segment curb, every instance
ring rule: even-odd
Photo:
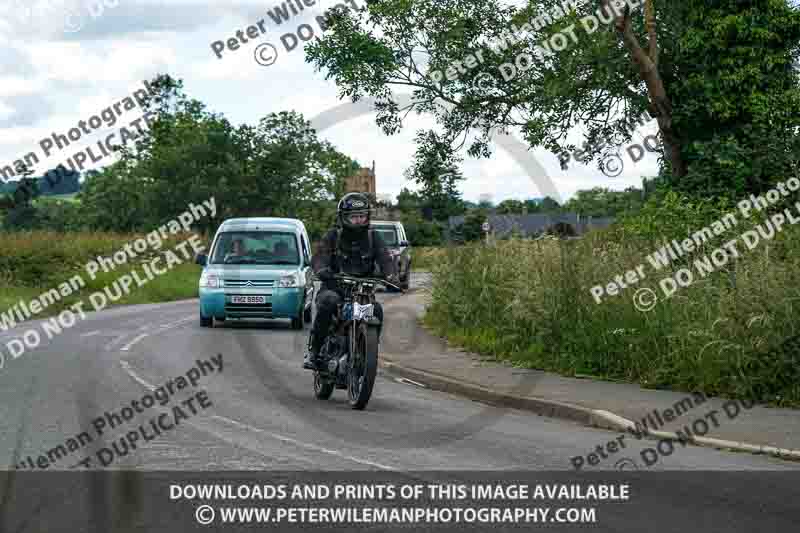
[[[688,443],[701,447],[709,447],[722,450],[727,450],[750,453],[754,455],[770,455],[777,458],[792,461],[800,461],[800,450],[784,449],[771,446],[699,436],[681,437],[676,433],[653,430],[648,430],[645,435],[653,439],[676,441]],[[626,431],[637,428],[634,422],[608,411],[602,410],[595,410],[595,415],[598,417],[596,427],[618,431]]]
[[[499,392],[477,384],[459,381],[444,375],[401,365],[381,354],[378,366],[388,373],[421,383],[433,390],[455,394],[473,400],[496,406],[525,410],[544,416],[568,420],[592,427],[614,431],[626,432],[637,427],[634,422],[607,410],[591,409],[576,405],[542,398],[517,396]],[[755,455],[768,455],[783,460],[800,462],[800,450],[778,448],[774,446],[764,445],[699,436],[681,437],[676,433],[663,431],[649,430],[642,437],[654,440],[664,440],[675,441],[723,450],[749,453]],[[423,287],[413,289],[399,296],[422,291]]]
[[[499,392],[479,385],[455,380],[446,376],[431,372],[404,366],[382,356],[378,365],[387,373],[418,382],[434,390],[454,394],[495,406],[519,409],[533,412],[541,416],[563,419],[602,429],[625,432],[636,427],[634,422],[608,411],[585,408],[577,405],[540,398],[516,396]],[[693,438],[680,437],[675,433],[660,431],[649,431],[642,437],[657,440],[680,441],[702,447],[709,447],[722,450],[744,452],[756,455],[770,455],[776,458],[791,461],[800,461],[800,450],[783,449],[771,446],[724,440],[708,437],[691,436]]]
[[[497,392],[485,387],[475,384],[461,382],[445,376],[400,365],[384,357],[379,364],[382,369],[391,374],[419,382],[434,390],[455,394],[496,406],[520,409],[534,412],[542,416],[565,419],[581,423],[585,425],[592,425],[595,421],[595,415],[592,410],[575,405],[537,398],[516,396]]]

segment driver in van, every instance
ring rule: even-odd
[[[225,257],[223,261],[226,262],[231,259],[235,257],[240,257],[248,254],[243,241],[241,238],[237,238],[232,241],[231,250]]]

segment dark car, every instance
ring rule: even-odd
[[[370,226],[374,230],[379,233],[387,245],[393,257],[401,283],[402,290],[408,290],[410,284],[411,262],[411,246],[407,239],[403,225],[399,222],[389,221],[373,221]]]

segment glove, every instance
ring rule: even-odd
[[[330,280],[333,278],[334,274],[332,270],[328,267],[323,267],[325,268],[320,269],[316,274],[319,279],[325,281]]]

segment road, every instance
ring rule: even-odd
[[[344,391],[337,390],[328,402],[313,398],[311,375],[300,367],[308,329],[297,333],[280,321],[249,325],[223,324],[211,329],[199,327],[197,301],[120,308],[94,314],[32,352],[7,362],[0,375],[0,460],[6,469],[30,456],[34,459],[85,430],[91,434],[93,421],[108,411],[117,411],[174,377],[186,374],[196,361],[222,355],[223,369],[201,378],[195,391],[204,389],[212,406],[199,410],[170,431],[113,460],[108,468],[195,471],[251,470],[256,471],[418,471],[422,470],[571,471],[570,459],[616,437],[613,433],[519,411],[496,408],[427,389],[381,372],[366,411],[350,410]],[[659,462],[650,470],[783,471],[799,473],[798,465],[764,457],[688,447]],[[726,523],[743,512],[758,514],[759,508],[784,505],[782,495],[758,491],[747,496],[753,503],[722,497],[707,511]],[[400,295],[381,294],[387,310],[386,351],[398,348],[415,326],[392,310]],[[48,469],[66,469],[110,443],[99,439],[55,462]],[[687,475],[691,486],[710,495],[718,491],[713,478]],[[616,530],[634,531],[636,522],[620,520]],[[638,457],[638,449],[654,443],[632,443],[630,455]],[[615,461],[611,459],[595,468],[613,470]],[[685,482],[675,496],[688,497]],[[109,440],[123,435],[108,431]],[[0,341],[14,334],[6,331]]]

